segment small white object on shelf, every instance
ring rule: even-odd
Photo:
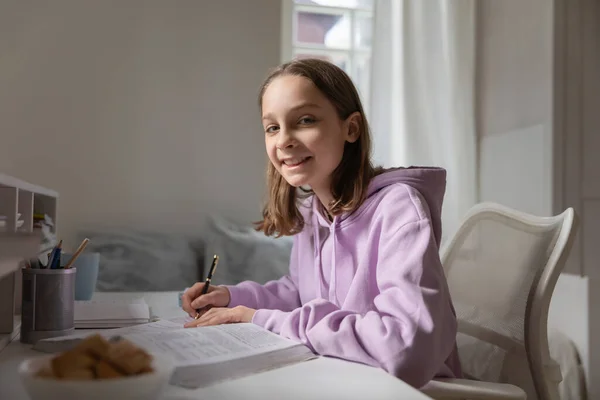
[[[7,216],[3,215],[0,215],[0,232],[6,230],[7,226]],[[20,219],[21,215],[21,213],[17,213],[16,222],[16,226],[17,230],[18,230],[23,227],[25,221],[22,219]]]

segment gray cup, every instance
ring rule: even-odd
[[[74,309],[76,269],[36,269],[28,268],[22,270],[22,298],[20,340],[24,343],[33,344],[42,339],[66,335],[74,333]]]
[[[71,266],[77,269],[77,273],[75,285],[75,300],[90,300],[93,296],[96,287],[99,269],[100,257],[100,253],[94,252],[88,253],[81,253]],[[61,256],[60,266],[65,266],[72,257],[72,255],[63,253]]]

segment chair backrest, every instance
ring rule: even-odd
[[[457,232],[442,250],[442,260],[458,319],[459,331],[457,338],[462,367],[467,377],[486,381],[516,384],[528,393],[528,399],[559,400],[558,383],[562,380],[558,365],[551,359],[548,346],[547,323],[550,301],[557,280],[568,256],[576,231],[577,219],[574,211],[571,207],[559,215],[551,217],[537,217],[493,203],[482,203],[473,207],[466,216]]]

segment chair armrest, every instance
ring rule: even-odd
[[[526,400],[526,393],[519,387],[509,384],[487,382],[463,379],[453,379],[439,378],[431,381],[420,389],[423,393],[437,400],[465,399],[474,400]]]

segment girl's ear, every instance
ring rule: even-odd
[[[353,143],[358,140],[361,133],[360,129],[362,118],[361,112],[354,112],[345,121],[347,125],[346,141]]]

